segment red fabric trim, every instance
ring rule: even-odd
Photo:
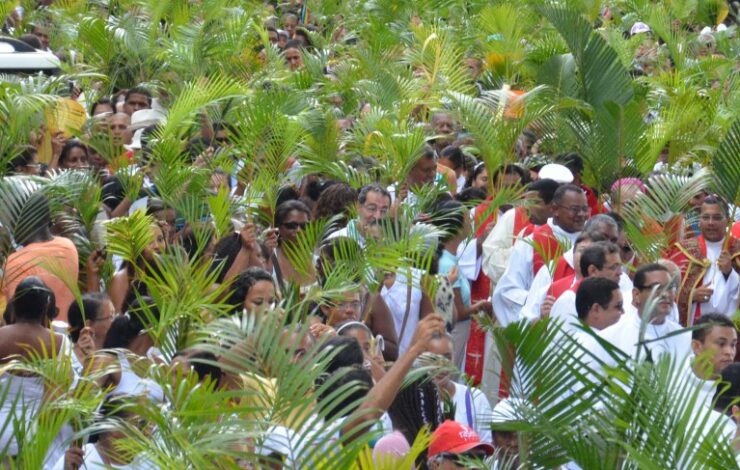
[[[548,290],[548,295],[552,296],[557,300],[562,294],[571,289],[574,285],[575,277],[575,273],[572,274],[556,281],[551,284]],[[580,284],[580,282],[577,283]]]
[[[558,242],[554,235],[553,231],[549,224],[545,224],[538,227],[532,232],[533,250],[534,254],[533,259],[533,274],[535,274],[549,261],[553,259],[558,247]],[[544,254],[544,259],[540,252]]]

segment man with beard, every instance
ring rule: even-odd
[[[388,191],[382,187],[376,184],[369,184],[360,189],[356,206],[358,215],[358,218],[350,221],[347,226],[332,233],[329,238],[342,237],[348,237],[358,242],[361,247],[365,247],[367,237],[378,238],[380,234],[378,224],[379,222],[387,217],[391,206],[391,197]]]

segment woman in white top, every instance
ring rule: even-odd
[[[96,351],[102,349],[108,331],[116,315],[114,306],[108,295],[101,293],[92,293],[83,295],[81,305],[77,301],[73,301],[68,310],[68,322],[70,326],[69,334],[73,344],[72,366],[77,375],[82,375],[88,362]]]
[[[126,433],[122,429],[127,421],[131,421],[137,417],[129,410],[129,406],[120,400],[110,400],[101,406],[101,412],[107,428],[98,435],[95,443],[87,443],[81,448],[75,445],[71,446],[52,468],[52,470],[82,469],[87,470],[119,469],[124,470],[146,470],[158,468],[142,456],[132,456],[116,450],[116,441],[126,437]]]
[[[152,338],[147,331],[159,318],[159,311],[150,298],[145,297],[140,300],[134,300],[128,312],[115,318],[112,323],[103,344],[104,349],[117,349],[116,354],[107,354],[96,358],[93,366],[94,370],[108,372],[96,380],[102,388],[110,388],[109,396],[116,396],[127,395],[132,396],[145,395],[154,401],[163,401],[163,391],[160,385],[150,379],[144,378],[139,366],[135,372],[133,366],[147,365],[150,361],[156,361],[159,354]]]
[[[14,360],[27,360],[41,358],[54,358],[58,361],[68,360],[70,346],[65,336],[55,333],[49,328],[50,322],[56,312],[55,295],[42,280],[34,276],[29,276],[19,283],[6,311],[6,321],[10,324],[0,328],[0,363],[4,364]],[[0,390],[4,396],[0,409],[0,450],[5,449],[6,455],[12,457],[18,454],[22,445],[16,439],[16,434],[24,434],[30,439],[30,429],[35,415],[46,399],[51,385],[69,387],[71,383],[63,384],[63,377],[59,377],[60,383],[54,384],[46,383],[42,377],[29,373],[15,371],[11,369],[0,375]],[[62,373],[70,369],[61,367],[57,369]],[[23,429],[15,429],[18,424]]]

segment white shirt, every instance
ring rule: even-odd
[[[576,292],[569,290],[562,294],[554,303],[550,312],[550,316],[554,318],[561,318],[568,326],[568,320],[578,321],[577,311],[575,304]],[[623,305],[628,306],[632,304],[632,282],[626,274],[622,273],[620,276],[619,285],[622,296]],[[530,321],[539,318],[539,308],[547,293],[547,288],[538,295],[542,295],[540,303],[536,304],[537,310],[537,316],[530,319]],[[529,312],[524,311],[525,317],[529,318],[527,315]],[[529,297],[526,305],[530,305]],[[548,270],[541,269],[540,272]],[[670,315],[669,319],[674,320]]]
[[[533,269],[534,249],[531,243],[533,237],[529,236],[524,239],[516,240],[507,268],[496,287],[493,294],[493,302],[494,312],[498,320],[504,327],[521,319],[521,311],[526,301],[534,276]],[[552,228],[554,236],[558,239],[568,240],[572,247],[580,232],[570,233],[565,231],[549,219],[547,223]]]
[[[677,389],[683,396],[678,398],[679,403],[702,404],[707,407],[712,407],[714,395],[717,388],[717,382],[714,380],[706,380],[699,378],[693,370],[692,366],[697,357],[691,353],[683,362],[678,370],[677,385]]]
[[[500,216],[495,225],[484,242],[482,248],[482,268],[484,272],[494,284],[498,283],[506,268],[513,249],[514,242],[519,234],[513,234],[515,223],[515,210],[511,209]]]
[[[400,273],[396,273],[395,281],[389,290],[384,284],[381,290],[381,295],[385,301],[393,317],[395,330],[398,336],[399,348],[399,356],[405,352],[408,348],[420,316],[420,307],[422,296],[422,291],[420,290],[421,272],[412,268],[411,299],[406,327],[401,338],[401,331],[407,308],[408,284],[407,277]]]
[[[480,390],[461,384],[454,382],[455,393],[452,399],[455,406],[455,421],[462,423],[474,429],[478,434],[483,442],[492,443],[492,434],[489,424],[492,414],[492,409],[486,397]]]
[[[471,239],[463,242],[458,245],[456,256],[458,260],[458,266],[459,274],[472,282],[478,278],[481,268],[481,258],[477,256],[477,242],[476,238],[471,238]]]
[[[102,470],[109,469],[132,470],[141,470],[150,469],[154,470],[156,467],[146,460],[137,458],[131,463],[123,465],[106,464],[94,444],[88,443],[83,447],[84,457],[83,455],[84,462],[80,469],[83,470]],[[64,456],[62,456],[51,469],[56,470],[64,470]]]
[[[724,239],[718,242],[714,242],[706,241],[707,254],[707,258],[711,263],[704,277],[702,285],[709,286],[714,290],[712,295],[708,301],[701,304],[701,314],[714,313],[723,314],[729,316],[735,313],[738,305],[738,297],[740,290],[740,277],[734,269],[730,270],[730,274],[726,279],[717,266],[717,261],[723,249]],[[694,302],[691,307],[691,318],[693,318],[696,310],[696,305]]]
[[[364,238],[359,232],[355,232],[351,237],[350,233],[349,228],[350,227],[346,226],[330,233],[327,237],[327,241],[335,238],[342,237],[350,238],[354,240],[358,243],[361,248],[365,248],[366,243]]]
[[[540,312],[541,306],[547,296],[548,291],[552,283],[552,276],[549,269],[542,267],[536,274],[531,285],[529,294],[522,310],[522,316],[528,320],[533,321],[540,318]],[[562,256],[570,267],[574,269],[574,254],[572,248],[566,252]]]
[[[551,309],[550,316],[553,320],[558,320],[562,322],[562,331],[565,332],[572,333],[577,329],[577,325],[580,321],[577,314],[576,307],[576,293],[571,290],[567,290],[556,300]]]
[[[634,306],[628,306],[625,313],[616,324],[602,330],[602,336],[635,360],[637,358],[639,337],[642,320],[639,316]],[[682,334],[676,335],[647,343],[640,349],[639,356],[642,361],[646,358],[645,346],[651,352],[655,360],[662,354],[670,354],[676,360],[684,360],[690,352],[691,333],[685,332]],[[663,337],[668,334],[682,329],[681,325],[666,318],[663,324],[649,324],[645,330],[644,341],[648,341]]]

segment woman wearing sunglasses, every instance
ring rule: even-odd
[[[273,276],[281,293],[284,298],[289,282],[301,286],[311,285],[314,281],[314,273],[300,273],[292,264],[286,254],[286,245],[294,244],[298,237],[299,232],[304,229],[310,220],[311,213],[309,208],[303,202],[296,200],[290,200],[280,204],[277,208],[275,214],[275,224],[278,231],[278,244],[272,256]]]

